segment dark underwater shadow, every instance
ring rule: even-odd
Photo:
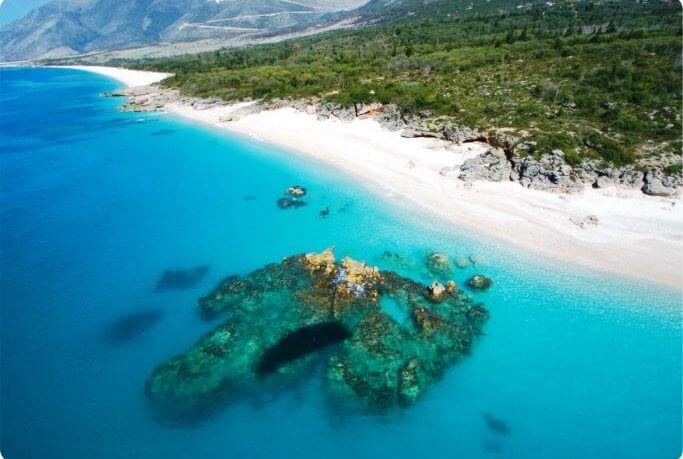
[[[507,423],[503,420],[495,417],[487,413],[486,412],[483,416],[486,425],[490,432],[499,435],[504,436],[508,436],[510,433],[510,429]]]
[[[202,265],[187,269],[165,270],[162,274],[156,285],[155,290],[157,292],[162,292],[170,290],[187,290],[198,286],[208,273],[210,269],[210,265]]]
[[[129,313],[117,319],[105,327],[102,335],[105,340],[110,343],[120,345],[128,343],[144,334],[164,318],[164,312],[160,309],[150,309],[148,310]]]
[[[156,136],[161,136],[173,134],[177,132],[177,130],[173,129],[161,129],[163,130],[158,130],[151,133],[151,135]]]
[[[334,322],[326,322],[304,327],[286,335],[271,347],[267,348],[260,358],[255,369],[256,375],[261,378],[273,373],[279,368],[288,363],[294,361],[332,345],[340,343],[351,337],[351,333],[340,323]]]

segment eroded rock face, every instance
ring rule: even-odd
[[[383,411],[412,404],[432,385],[439,381],[445,369],[469,352],[488,316],[486,310],[461,293],[454,284],[428,286],[349,258],[337,263],[332,250],[288,257],[280,263],[268,265],[243,277],[232,276],[226,279],[212,292],[199,301],[203,317],[212,318],[227,312],[228,321],[203,337],[187,352],[164,363],[153,372],[146,384],[146,394],[162,412],[173,417],[187,418],[217,409],[230,400],[278,385],[295,383],[311,374],[309,370],[322,361],[326,366],[326,390],[331,400],[350,408]],[[380,307],[382,297],[389,297],[413,320],[400,324]],[[304,337],[313,335],[327,348],[323,354]],[[334,336],[321,336],[327,329],[334,330]]]

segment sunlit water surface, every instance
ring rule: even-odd
[[[377,196],[341,173],[252,140],[192,125],[160,114],[131,114],[115,110],[120,101],[99,95],[118,86],[108,79],[75,71],[51,69],[4,69],[0,71],[1,365],[1,445],[4,458],[185,458],[189,457],[408,458],[674,458],[681,451],[681,324],[679,292],[587,272],[510,249],[396,204],[392,196]],[[340,416],[326,406],[319,377],[279,396],[229,405],[209,420],[189,426],[168,426],[158,422],[144,395],[144,382],[156,365],[185,350],[217,324],[200,320],[195,302],[227,274],[243,274],[293,253],[321,250],[334,245],[339,256],[348,255],[394,270],[380,259],[385,250],[399,253],[415,262],[401,273],[429,282],[421,261],[427,252],[437,250],[456,256],[483,256],[485,264],[475,270],[495,279],[494,287],[486,293],[469,293],[486,304],[492,317],[471,356],[458,365],[414,407],[393,416]],[[130,313],[160,309],[160,319],[131,341],[104,339],[110,324]],[[154,287],[163,270],[187,268],[210,264],[209,274],[196,288],[156,292]],[[283,212],[274,204],[285,188],[297,182],[308,187],[308,206]],[[506,423],[509,433],[489,428],[486,413]],[[462,285],[475,269],[458,270],[454,276]],[[331,213],[326,219],[318,214],[325,206]]]

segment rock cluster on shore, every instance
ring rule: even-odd
[[[447,368],[469,353],[489,315],[486,310],[461,293],[455,283],[423,285],[390,271],[381,271],[365,263],[347,258],[337,262],[332,249],[321,252],[291,256],[278,263],[270,264],[243,277],[233,276],[224,280],[208,295],[199,301],[199,310],[207,320],[227,313],[227,321],[203,337],[189,351],[164,363],[153,372],[146,384],[146,394],[162,412],[173,417],[186,418],[211,411],[238,397],[297,382],[308,376],[317,363],[324,363],[327,394],[336,406],[382,412],[415,403],[429,387],[439,381]],[[381,305],[384,298],[390,298],[409,318],[408,323],[398,323]],[[319,353],[314,344],[303,338],[332,329],[334,336],[318,336],[316,340],[329,349]]]
[[[586,186],[597,188],[619,187],[627,189],[640,189],[646,194],[654,196],[677,197],[683,181],[679,175],[667,175],[661,170],[652,169],[644,173],[631,164],[621,167],[603,165],[599,160],[584,160],[573,168],[565,160],[565,153],[558,148],[537,158],[531,155],[525,155],[516,150],[514,154],[507,154],[503,149],[492,147],[485,152],[464,162],[459,169],[459,179],[468,182],[479,180],[494,181],[515,181],[527,188],[546,191],[576,193],[583,191]],[[454,169],[448,168],[445,175]]]

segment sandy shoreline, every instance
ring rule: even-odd
[[[680,289],[683,281],[683,211],[678,200],[647,196],[636,190],[612,189],[586,189],[582,195],[557,194],[523,188],[517,183],[475,182],[471,187],[452,175],[444,176],[439,173],[443,168],[456,166],[488,148],[484,143],[468,143],[460,146],[433,139],[410,139],[401,137],[400,133],[384,129],[373,119],[337,120],[319,120],[316,115],[289,108],[282,108],[232,117],[245,103],[202,109],[171,102],[162,108],[167,112],[249,136],[320,160],[351,174],[384,194],[389,193],[462,227],[555,259],[614,274],[663,284]],[[95,72],[115,78],[130,87],[147,85],[163,79],[168,75],[100,67],[71,67]],[[582,228],[578,223],[590,214],[599,217],[599,225]]]
[[[156,83],[172,75],[168,73],[143,71],[101,66],[84,66],[53,66],[57,68],[63,68],[87,71],[109,77],[118,81],[129,88],[145,86]]]

